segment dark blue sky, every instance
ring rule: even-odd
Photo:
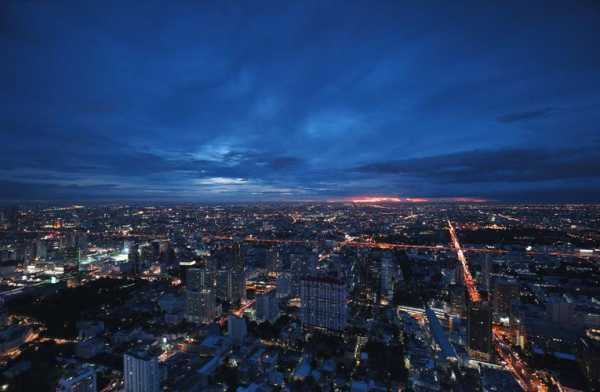
[[[323,199],[368,194],[431,197],[470,196],[506,200],[600,201],[600,4],[595,1],[486,2],[318,1],[188,1],[0,1],[0,137],[0,200],[154,199],[211,200]]]

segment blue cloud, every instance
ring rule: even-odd
[[[0,136],[4,144],[0,158],[0,179],[6,187],[0,199],[108,198],[209,200],[259,198],[307,199],[366,193],[387,193],[408,196],[482,196],[480,182],[486,180],[486,197],[541,196],[533,190],[541,184],[561,195],[574,188],[589,200],[598,182],[597,158],[586,144],[597,143],[600,120],[600,54],[595,48],[600,26],[598,7],[583,3],[566,5],[560,2],[508,2],[501,7],[477,2],[468,5],[443,2],[409,5],[384,0],[376,6],[344,2],[265,2],[260,7],[239,2],[175,2],[167,7],[161,2],[110,1],[93,4],[64,0],[50,2],[9,0],[0,4],[0,41],[4,57],[0,70]],[[441,170],[436,164],[453,168],[451,172]]]

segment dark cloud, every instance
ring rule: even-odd
[[[566,7],[563,2],[510,2],[500,9],[476,2],[467,7],[442,1],[434,7],[383,1],[376,7],[356,2],[269,2],[258,7],[236,2],[182,2],[166,7],[159,1],[110,0],[93,4],[67,0],[47,2],[7,0],[0,4],[0,43],[4,59],[0,64],[0,181],[13,188],[0,197],[44,198],[75,197],[153,198],[228,199],[253,197],[312,198],[369,193],[405,195],[477,196],[483,192],[479,184],[486,182],[486,195],[526,192],[537,185],[583,189],[575,182],[596,178],[597,153],[583,146],[598,136],[600,98],[600,52],[595,50],[600,29],[599,15],[580,3]],[[563,185],[549,186],[559,178]]]
[[[531,202],[554,203],[558,202],[565,203],[597,203],[600,198],[600,186],[597,184],[591,184],[587,186],[573,186],[566,189],[560,186],[549,187],[542,189],[534,189],[505,191],[490,193],[482,192],[481,195],[491,200],[511,202]]]
[[[504,123],[514,123],[526,121],[534,119],[547,117],[551,114],[557,110],[551,107],[542,109],[529,111],[516,112],[503,115],[497,118],[499,122]]]
[[[280,157],[270,160],[270,166],[275,170],[284,170],[298,167],[298,166],[302,165],[303,161],[302,159],[295,157]]]
[[[96,199],[110,200],[116,196],[118,197],[118,192],[115,192],[117,185],[113,184],[94,185],[90,186],[82,185],[64,185],[52,182],[42,182],[0,181],[0,200],[16,202],[23,201],[37,201],[58,200],[63,201],[67,200]]]
[[[355,168],[358,172],[374,174],[412,176],[443,183],[460,183],[464,184],[475,183],[504,182],[533,182],[582,178],[600,178],[598,167],[600,160],[600,151],[595,148],[578,148],[546,150],[520,148],[522,149],[476,150],[415,159],[385,161],[366,164]]]

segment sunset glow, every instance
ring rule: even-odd
[[[467,197],[448,197],[444,198],[418,197],[408,197],[386,196],[355,196],[339,199],[334,199],[329,201],[334,202],[342,202],[366,204],[375,203],[419,203],[442,202],[472,203],[481,203],[489,201],[483,198]]]

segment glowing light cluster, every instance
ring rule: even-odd
[[[354,203],[371,203],[392,202],[402,202],[403,200],[402,198],[396,197],[390,197],[368,196],[364,196],[366,197],[362,197],[352,198],[348,200]]]
[[[386,196],[355,196],[346,198],[331,200],[333,202],[339,202],[362,203],[366,204],[373,203],[418,203],[441,202],[471,203],[482,203],[487,201],[486,199],[469,197],[447,197],[441,198],[419,197],[408,197]]]

